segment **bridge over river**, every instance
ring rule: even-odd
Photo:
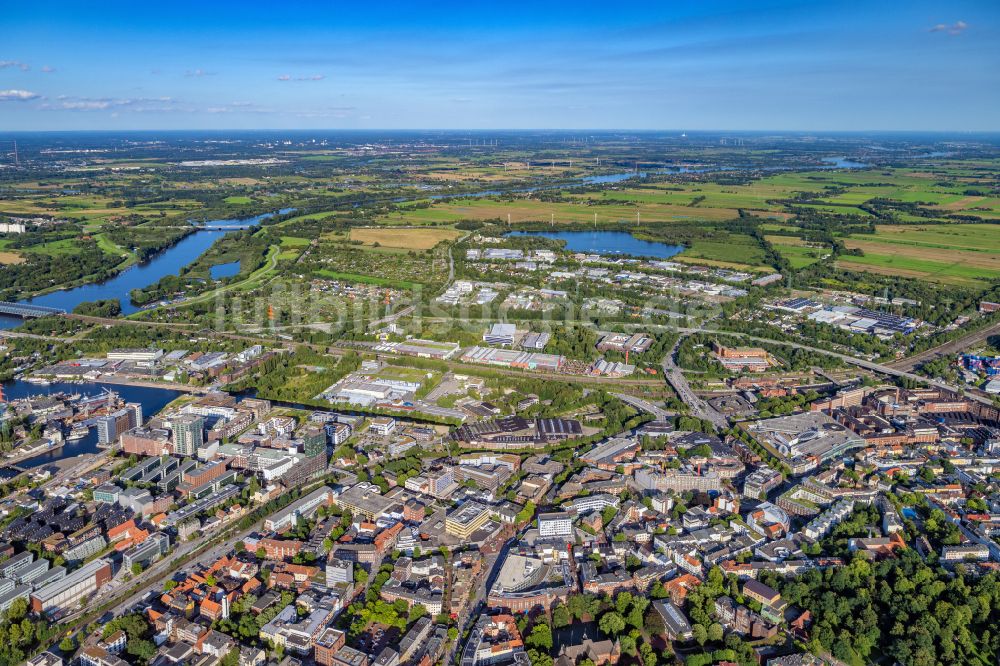
[[[65,309],[10,302],[6,302],[0,301],[0,314],[4,314],[26,318],[42,317],[51,315],[66,314]]]

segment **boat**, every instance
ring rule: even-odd
[[[37,385],[45,386],[49,386],[52,382],[47,379],[39,377],[35,377],[31,376],[24,379],[25,382]]]
[[[89,433],[89,428],[82,425],[78,425],[73,427],[70,433],[66,437],[66,441],[76,441],[85,438]]]

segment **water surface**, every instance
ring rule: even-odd
[[[508,234],[510,236],[535,236],[564,241],[566,250],[571,251],[607,255],[623,255],[664,259],[675,256],[684,250],[685,246],[638,239],[629,233],[620,231],[516,231]]]
[[[142,387],[90,382],[78,384],[67,382],[54,382],[48,386],[42,386],[19,380],[14,380],[2,384],[4,398],[9,401],[36,395],[44,395],[56,393],[79,394],[86,396],[98,396],[107,389],[118,393],[124,401],[141,403],[143,407],[143,415],[146,420],[158,413],[168,404],[182,394],[178,391],[164,388]],[[24,468],[36,467],[83,454],[99,452],[97,432],[96,428],[90,428],[87,436],[79,440],[66,442],[62,448],[21,462],[18,466]]]
[[[130,267],[105,281],[85,284],[77,287],[52,292],[22,301],[22,303],[57,308],[70,312],[80,303],[98,300],[115,299],[120,300],[122,313],[126,315],[136,312],[140,309],[131,302],[130,292],[135,289],[148,287],[168,275],[178,275],[183,268],[194,261],[212,246],[214,242],[229,232],[255,226],[277,214],[284,214],[295,209],[286,208],[274,213],[268,213],[244,219],[211,221],[204,224],[212,228],[199,230],[185,237],[175,244],[158,253],[147,261]],[[24,322],[20,318],[0,315],[0,329],[10,329],[19,326]],[[223,268],[223,277],[227,276],[227,268]]]

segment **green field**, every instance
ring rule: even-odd
[[[682,262],[699,263],[712,263],[716,265],[751,270],[770,269],[765,264],[765,258],[763,250],[752,237],[737,234],[722,234],[722,237],[716,237],[709,239],[696,239],[691,242],[690,247],[674,259]]]
[[[855,234],[844,240],[847,247],[860,249],[865,255],[861,257],[844,257],[837,263],[846,268],[868,270],[885,274],[932,280],[944,283],[981,287],[987,285],[990,280],[1000,278],[1000,225],[976,224],[961,225],[949,224],[945,225],[879,226],[875,235]]]
[[[664,203],[605,205],[596,206],[585,203],[553,203],[526,199],[509,202],[486,199],[441,202],[428,208],[405,208],[384,216],[380,221],[390,224],[433,224],[452,223],[467,219],[498,219],[514,223],[525,222],[584,223],[596,221],[602,223],[635,222],[638,213],[642,222],[717,221],[735,219],[738,215],[737,210],[725,208],[692,208],[687,206]]]
[[[331,279],[352,282],[410,290],[419,288],[421,285],[414,282],[396,280],[385,278],[332,271],[324,269],[314,271],[316,274]]]
[[[772,244],[775,248],[789,263],[795,269],[803,268],[819,261],[830,254],[831,250],[828,248],[820,248],[799,244],[790,244],[772,241]]]

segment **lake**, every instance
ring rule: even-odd
[[[517,231],[506,234],[510,236],[535,236],[564,241],[566,250],[570,251],[606,255],[623,255],[664,259],[675,256],[686,248],[682,245],[675,245],[638,239],[629,233],[620,231],[542,231],[538,232]]]
[[[63,382],[54,382],[48,386],[41,386],[18,380],[13,380],[2,384],[4,397],[7,401],[37,395],[44,395],[54,393],[79,394],[87,396],[98,396],[107,389],[117,392],[126,402],[137,402],[142,404],[144,420],[158,413],[168,404],[182,394],[178,390],[99,383],[87,383],[79,384]],[[80,455],[99,452],[96,428],[90,428],[88,434],[80,440],[66,442],[62,448],[19,463],[18,467],[31,468]]]
[[[215,265],[210,268],[210,275],[212,279],[217,280],[237,275],[240,271],[241,262],[238,259],[237,261]]]
[[[830,157],[828,158],[822,158],[822,162],[832,165],[824,168],[845,169],[857,169],[866,168],[870,165],[851,160],[845,157]]]
[[[119,299],[123,315],[132,314],[140,309],[131,302],[130,291],[154,284],[167,275],[178,275],[181,269],[191,263],[206,251],[217,240],[231,231],[252,227],[277,214],[289,212],[294,209],[283,209],[275,213],[267,213],[249,218],[232,220],[218,220],[207,222],[205,226],[224,225],[225,229],[215,229],[199,230],[160,252],[147,261],[130,267],[104,282],[91,283],[21,301],[23,303],[63,309],[70,313],[79,303],[107,299]],[[0,329],[10,329],[21,325],[24,320],[15,317],[0,315]]]

